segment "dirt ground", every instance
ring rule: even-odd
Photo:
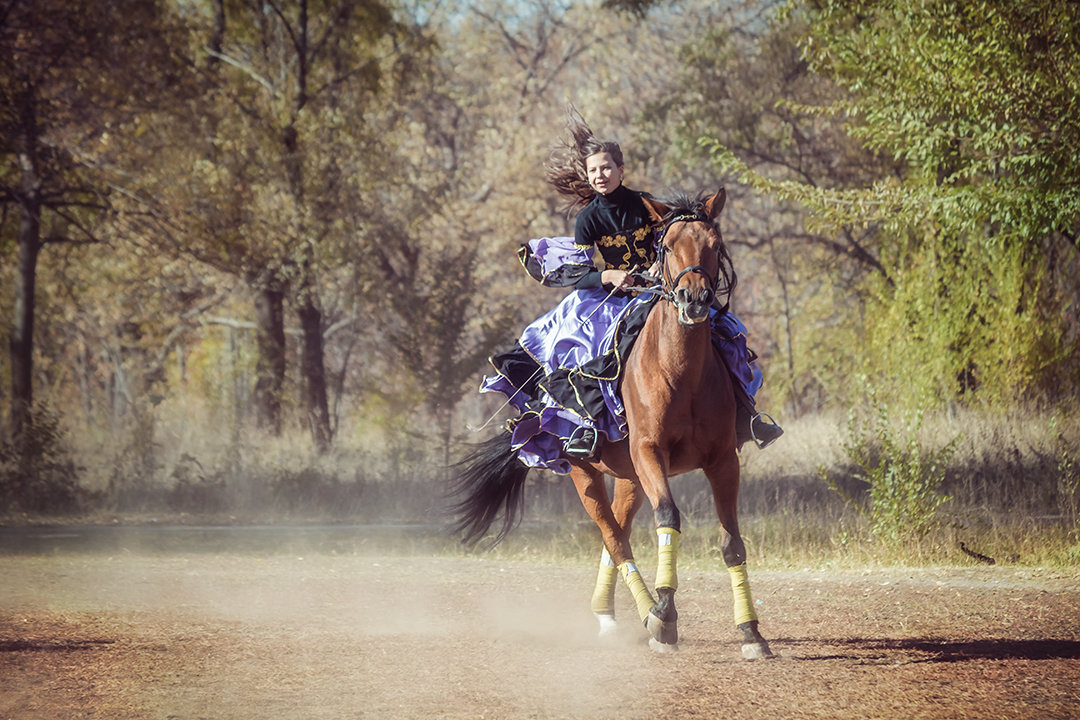
[[[779,657],[751,663],[741,660],[727,572],[680,572],[680,652],[660,655],[649,651],[624,587],[618,592],[620,628],[614,640],[599,641],[588,606],[594,567],[551,567],[495,560],[356,553],[118,551],[111,553],[0,554],[0,719],[124,718],[831,718],[1080,718],[1080,574],[1004,566],[831,572],[750,572],[763,632]]]

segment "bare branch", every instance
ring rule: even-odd
[[[98,244],[102,242],[93,231],[84,225],[80,220],[69,213],[62,207],[58,208],[49,208],[54,212],[75,228],[83,235],[83,239],[77,239],[66,234],[51,234],[41,239],[43,244],[59,244],[63,243],[88,245],[89,244]]]
[[[514,51],[515,59],[522,69],[528,70],[528,65],[521,60],[521,56],[527,54],[527,48],[519,41],[506,29],[505,25],[496,18],[476,8],[471,8],[472,12],[497,28],[509,47]]]
[[[289,36],[291,43],[298,53],[302,50],[296,34],[289,20],[277,3],[272,0],[266,0],[267,5],[271,8],[280,21]]]
[[[208,55],[224,62],[240,70],[256,81],[273,94],[277,93],[276,89],[268,80],[257,73],[249,66],[230,56],[224,53],[216,51],[208,47],[205,49]]]

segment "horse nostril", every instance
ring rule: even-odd
[[[701,297],[701,303],[705,305],[712,305],[714,298],[714,294],[710,289],[706,288],[700,293]]]
[[[685,304],[689,302],[689,291],[685,288],[680,288],[676,290],[675,296],[678,301]]]

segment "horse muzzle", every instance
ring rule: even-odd
[[[679,288],[674,294],[672,300],[678,312],[678,320],[681,325],[696,325],[709,319],[709,310],[714,297],[712,291],[707,288],[698,290],[692,290],[685,288]]]

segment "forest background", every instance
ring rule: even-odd
[[[5,0],[0,3],[0,323],[10,341],[1,374],[0,510],[9,523],[66,515],[94,519],[172,517],[248,522],[289,519],[439,522],[442,496],[464,444],[485,439],[500,423],[499,401],[475,393],[488,359],[562,296],[529,280],[514,253],[529,238],[571,233],[573,219],[543,177],[572,102],[599,134],[622,141],[631,188],[729,192],[721,226],[740,278],[732,309],[745,321],[767,379],[759,401],[788,431],[767,451],[744,450],[742,510],[755,559],[863,556],[873,547],[903,547],[908,558],[957,556],[958,540],[1028,561],[1079,562],[1080,452],[1080,4],[1058,0],[733,1],[181,0]],[[570,482],[533,472],[531,516],[581,518]],[[699,482],[678,486],[690,522],[713,522]]]

